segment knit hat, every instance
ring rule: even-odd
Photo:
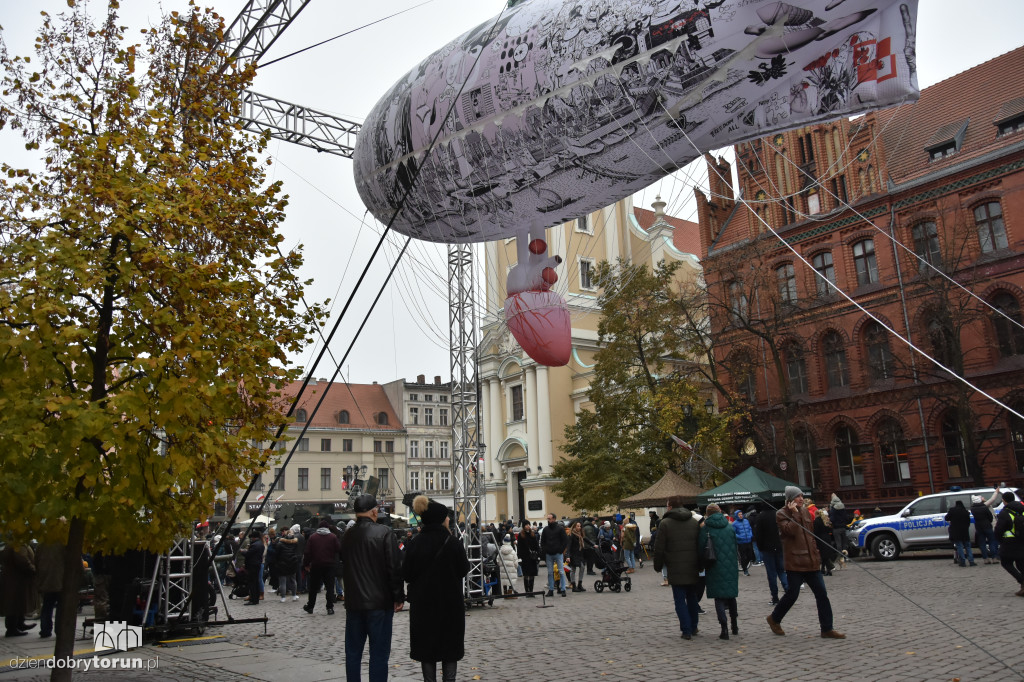
[[[299,524],[295,524],[290,527],[290,531],[294,534],[297,534],[301,532],[301,528],[300,528]]]
[[[449,508],[443,504],[428,498],[426,495],[418,495],[413,502],[413,511],[420,516],[424,524],[441,524],[449,514]]]
[[[511,543],[511,539],[510,535],[506,534],[503,539],[503,543],[505,543],[507,544]]]
[[[318,527],[321,528],[329,528],[331,524],[331,523],[330,519],[323,519],[319,522]]]
[[[845,507],[836,493],[833,493],[830,501],[833,508],[837,510],[843,510]]]
[[[972,504],[981,504],[983,503],[983,499],[981,496],[977,495],[972,495],[971,500]]]
[[[785,500],[787,503],[795,499],[796,497],[804,495],[803,491],[799,487],[795,486],[786,486],[784,494],[785,494]]]
[[[603,525],[604,528],[610,528],[611,526],[611,525],[610,521],[605,521]]]

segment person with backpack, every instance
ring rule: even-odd
[[[1024,597],[1024,504],[1017,500],[1013,492],[1007,491],[1002,494],[1004,506],[996,518],[995,532],[1000,541],[999,551],[1001,564],[1005,570],[1011,574],[1021,588],[1014,595]]]

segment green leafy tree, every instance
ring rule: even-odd
[[[244,488],[253,473],[265,468],[265,454],[255,445],[284,423],[279,389],[297,373],[287,368],[287,354],[301,350],[308,331],[322,319],[322,307],[299,313],[293,306],[304,285],[292,275],[302,263],[299,254],[280,255],[278,227],[287,205],[279,183],[266,184],[260,157],[268,140],[242,134],[234,118],[254,70],[237,68],[209,50],[225,29],[219,15],[193,7],[146,31],[141,45],[128,42],[113,0],[98,24],[79,6],[55,19],[44,14],[33,58],[11,56],[0,43],[4,99],[0,107],[0,124],[23,135],[29,150],[40,150],[42,162],[35,172],[0,164],[0,433],[0,512],[6,542],[58,541],[67,548],[56,656],[72,654],[82,550],[116,553],[132,548],[161,551],[213,508],[215,490]]]
[[[718,445],[728,442],[727,431],[733,413],[709,413],[704,406],[708,394],[706,381],[688,352],[678,300],[681,290],[699,285],[693,281],[679,281],[679,263],[661,263],[653,270],[621,260],[614,267],[605,261],[598,266],[594,280],[601,289],[602,318],[597,328],[602,348],[595,354],[595,368],[588,395],[594,409],[578,412],[576,422],[566,427],[563,450],[568,456],[553,466],[553,476],[561,480],[553,489],[567,502],[578,508],[604,508],[649,486],[670,469],[693,479],[695,457],[718,457]],[[697,446],[694,456],[672,442],[671,434]]]

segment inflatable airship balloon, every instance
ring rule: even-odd
[[[513,237],[530,244],[542,230],[610,205],[689,163],[706,151],[792,128],[915,99],[918,94],[915,49],[916,0],[808,0],[792,2],[749,0],[522,0],[504,9],[501,14],[437,50],[394,85],[368,115],[360,132],[354,156],[357,189],[370,212],[403,234],[433,242],[462,243]],[[558,296],[542,286],[547,265],[530,270],[530,288],[517,292]],[[545,306],[521,301],[511,307],[551,319]]]

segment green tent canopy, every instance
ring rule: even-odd
[[[697,504],[702,507],[710,503],[730,505],[766,502],[775,507],[780,507],[784,500],[784,491],[787,486],[796,486],[797,484],[777,477],[754,467],[750,467],[729,481],[715,488],[706,491],[697,496]],[[798,486],[808,495],[812,492],[812,488],[805,486]]]

